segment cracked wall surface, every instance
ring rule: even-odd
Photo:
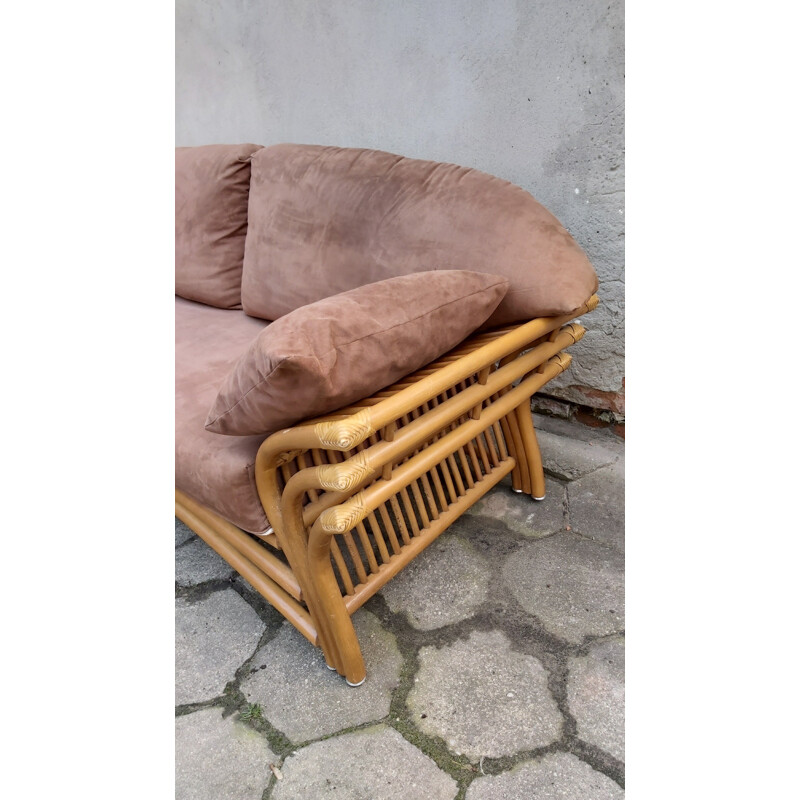
[[[624,794],[624,443],[610,433],[538,417],[548,496],[542,503],[512,492],[507,479],[493,489],[353,616],[367,667],[367,682],[354,689],[327,668],[320,653],[179,521],[176,525],[176,800],[249,797],[261,800],[320,797],[379,800],[408,797],[479,800],[483,798],[621,798]]]
[[[463,164],[502,177],[526,189],[555,214],[587,252],[600,276],[600,307],[584,319],[588,335],[572,349],[573,367],[548,386],[548,393],[579,404],[624,413],[624,3],[620,0],[533,0],[519,0],[379,3],[368,0],[242,3],[237,0],[178,1],[176,5],[176,146],[187,146],[221,142],[298,142],[381,149],[412,157]]]

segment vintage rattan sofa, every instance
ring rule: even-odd
[[[597,278],[585,255],[556,219],[521,188],[473,169],[410,159],[375,151],[297,145],[178,147],[176,166],[176,514],[323,653],[327,665],[358,686],[367,673],[350,616],[493,486],[510,473],[513,490],[541,500],[545,493],[543,469],[531,415],[531,396],[570,365],[566,349],[585,333],[575,319],[596,307]],[[361,285],[421,270],[471,270],[505,276],[509,291],[486,323],[447,353],[367,397],[267,435],[226,435],[206,430],[203,420],[219,385],[242,350],[267,324],[301,306]]]

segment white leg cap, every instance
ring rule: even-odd
[[[352,683],[348,680],[346,678],[346,682],[348,686],[352,687],[356,687],[360,686],[365,682],[366,678],[366,675],[360,682],[356,683]]]

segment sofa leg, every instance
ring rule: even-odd
[[[515,458],[515,466],[511,473],[512,485],[512,491],[519,493],[530,493],[530,483],[524,447],[515,410],[512,410],[501,422],[501,427],[506,438],[509,454]]]
[[[305,589],[306,602],[317,630],[318,644],[322,651],[326,667],[330,670],[343,674],[344,664],[338,642],[336,640],[336,633],[331,629],[330,617],[319,595],[319,586],[313,582],[311,577]]]
[[[340,593],[337,585],[335,585],[335,595],[323,590],[324,602],[327,606],[325,610],[329,630],[333,637],[339,666],[336,671],[344,677],[349,686],[357,687],[364,683],[366,676],[366,671],[361,650],[353,624]],[[335,581],[331,572],[331,578]]]
[[[359,686],[364,682],[366,675],[365,665],[356,633],[333,570],[330,557],[330,533],[321,530],[319,519],[312,528],[309,536],[308,565],[314,605],[324,628],[327,641],[324,651],[327,664],[335,664],[337,670],[350,686]],[[325,652],[329,649],[335,652]]]
[[[522,451],[521,458],[525,459],[529,481],[529,488],[528,492],[534,500],[544,500],[546,492],[543,466],[541,454],[533,423],[532,415],[530,407],[530,399],[515,409],[514,413],[522,443]]]
[[[511,432],[511,428],[507,417],[502,417],[499,422],[503,436],[505,440],[506,448],[510,456],[514,459],[516,464],[518,464],[519,458],[514,446],[514,438]],[[522,492],[519,466],[515,466],[511,473],[512,491],[519,493]]]

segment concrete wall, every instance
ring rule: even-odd
[[[414,157],[453,162],[484,170],[522,186],[550,209],[584,247],[600,275],[601,307],[585,319],[588,335],[573,349],[573,368],[548,392],[593,407],[623,411],[624,235],[624,8],[622,0],[357,0],[176,0],[176,146],[249,141],[266,145],[284,141],[376,148]]]

